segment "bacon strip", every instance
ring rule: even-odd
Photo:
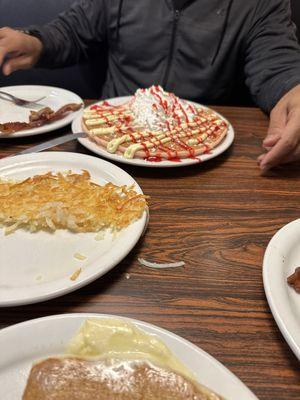
[[[71,112],[74,112],[80,109],[84,105],[75,103],[70,103],[63,106],[56,111],[54,111],[49,107],[45,107],[38,111],[30,111],[29,122],[21,122],[17,121],[13,122],[8,122],[0,124],[0,134],[9,134],[28,129],[36,128],[41,126],[61,119]]]

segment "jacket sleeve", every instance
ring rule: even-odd
[[[54,20],[43,26],[32,26],[28,29],[43,42],[43,49],[41,57],[36,66],[39,67],[54,68],[67,66],[81,62],[87,59],[94,50],[105,42],[106,31],[105,14],[105,0],[79,0],[74,3],[70,9],[62,13]]]
[[[300,48],[296,38],[294,25],[291,20],[290,0],[258,0],[256,10],[254,14],[251,26],[246,39],[245,48],[245,65],[246,83],[250,90],[255,102],[266,112],[270,112],[283,95],[295,86],[300,83]]]

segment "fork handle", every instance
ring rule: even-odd
[[[11,94],[6,92],[0,91],[0,94],[7,97],[13,101],[15,100],[15,96],[14,96]]]

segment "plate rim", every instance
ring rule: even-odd
[[[54,131],[62,128],[72,123],[75,118],[81,114],[81,108],[80,110],[73,112],[61,119],[57,121],[53,121],[52,123],[48,124],[43,125],[37,128],[28,129],[10,134],[0,134],[0,139],[16,139],[40,135]],[[37,88],[47,89],[54,90],[58,90],[69,94],[77,98],[80,103],[84,104],[83,99],[76,93],[68,89],[63,88],[55,86],[47,85],[30,84],[26,85],[18,85],[0,86],[1,90],[9,90],[15,88],[24,88],[25,91],[28,87]],[[55,127],[51,126],[53,122],[56,123]]]
[[[290,348],[298,359],[300,361],[300,341],[298,344],[294,336],[290,331],[291,320],[295,321],[296,324],[299,324],[299,322],[292,312],[290,316],[283,318],[277,307],[278,300],[276,298],[273,294],[273,284],[270,273],[271,269],[270,264],[268,261],[271,256],[272,248],[277,241],[280,240],[281,235],[283,234],[291,228],[291,226],[297,226],[300,232],[300,219],[296,219],[284,225],[273,235],[268,244],[264,254],[263,261],[263,268],[262,272],[264,289],[270,309],[277,325]],[[292,290],[292,289],[287,287],[287,289]]]
[[[126,159],[119,155],[110,153],[98,146],[87,138],[78,138],[77,140],[86,148],[95,154],[115,162],[118,162],[138,167],[163,168],[173,168],[184,167],[197,164],[201,164],[218,156],[228,150],[233,143],[235,136],[235,131],[233,125],[221,114],[210,107],[205,105],[188,100],[184,100],[197,106],[203,107],[204,109],[211,110],[223,119],[229,124],[229,129],[226,136],[216,147],[211,150],[210,154],[199,155],[199,159],[183,159],[183,162],[174,162],[166,160],[165,161],[157,162],[146,161],[141,159]],[[72,122],[71,127],[73,133],[81,132],[81,120],[84,110],[95,104],[98,104],[104,101],[129,101],[134,96],[120,96],[113,98],[98,100],[87,106],[76,116]],[[222,149],[222,144],[223,146],[225,140],[225,147]],[[222,150],[220,151],[220,146]]]
[[[228,368],[212,355],[190,341],[169,330],[143,320],[138,319],[115,314],[98,313],[76,313],[56,314],[32,319],[15,324],[0,330],[0,340],[6,340],[5,336],[9,336],[11,331],[17,331],[24,326],[25,327],[35,326],[37,324],[41,324],[49,322],[54,323],[58,320],[79,320],[81,325],[86,318],[111,318],[124,320],[135,324],[142,329],[146,328],[146,331],[154,331],[154,333],[163,340],[160,335],[160,333],[174,340],[185,347],[187,347],[194,352],[199,354],[209,362],[213,367],[222,371],[222,373],[227,375],[228,379],[231,379],[232,384],[238,384],[249,397],[249,400],[259,400],[249,387],[236,375]],[[218,392],[218,391],[210,386],[210,390]],[[207,387],[204,383],[198,382],[201,384]],[[169,348],[171,347],[166,344]]]
[[[79,279],[75,281],[70,281],[70,285],[66,287],[57,289],[47,294],[40,294],[32,298],[18,299],[0,300],[0,307],[6,308],[7,307],[12,307],[38,303],[60,297],[75,291],[95,281],[103,276],[121,262],[130,252],[136,245],[145,232],[147,228],[149,220],[149,211],[148,207],[141,217],[137,222],[138,224],[136,234],[132,241],[132,235],[130,244],[126,249],[116,257],[113,263],[107,266],[96,273],[89,275],[83,279]],[[117,171],[133,182],[138,192],[143,193],[142,189],[134,178],[128,173],[118,166],[108,161],[93,156],[80,153],[66,152],[45,151],[40,153],[32,153],[4,158],[0,160],[0,171],[3,163],[9,165],[11,159],[13,165],[15,160],[23,159],[31,161],[35,159],[39,160],[48,157],[55,159],[57,156],[61,159],[66,159],[66,155],[70,156],[71,155],[75,158],[80,158],[89,159],[95,162],[109,166],[113,171]]]

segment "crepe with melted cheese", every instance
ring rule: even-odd
[[[37,364],[32,368],[24,395],[22,400],[130,400],[219,400],[220,397],[200,387],[193,382],[175,372],[158,367],[142,361],[121,361],[103,360],[95,361],[73,358],[50,358]]]
[[[51,357],[36,364],[32,367],[24,393],[23,400],[84,400],[88,399],[99,400],[214,400],[221,400],[221,397],[196,382],[195,377],[156,335],[151,335],[143,331],[132,324],[122,320],[110,319],[91,319],[86,321],[68,346],[66,355],[61,357]]]

